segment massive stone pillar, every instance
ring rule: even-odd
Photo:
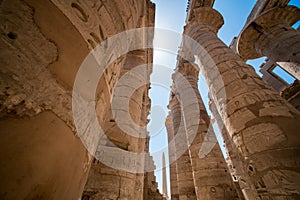
[[[186,101],[181,103],[185,129],[187,136],[189,145],[189,152],[193,173],[193,177],[197,198],[199,200],[214,200],[218,199],[223,200],[232,200],[238,198],[234,186],[227,169],[226,163],[219,146],[217,142],[211,149],[211,144],[205,142],[205,137],[207,137],[209,125],[210,125],[210,118],[207,113],[200,95],[198,88],[198,80],[199,68],[194,64],[188,63],[187,61],[181,60],[173,77],[180,101]],[[206,155],[200,155],[200,150],[205,148],[209,149]],[[194,94],[195,99],[186,92],[190,89]],[[195,137],[190,138],[195,130]],[[211,128],[210,133],[214,134]],[[195,109],[199,109],[198,113]]]
[[[0,189],[0,199],[80,199],[92,159],[77,135],[73,123],[71,108],[71,89],[74,81],[74,77],[81,63],[89,51],[84,39],[63,12],[49,1],[31,1],[5,0],[0,2],[0,86],[1,90],[0,99],[0,130],[1,136],[0,143],[1,161],[0,174],[1,178]]]
[[[168,141],[169,147],[168,145],[169,158],[169,162],[172,162],[169,164],[170,168],[170,181],[171,199],[174,200],[178,200],[179,196],[178,189],[177,170],[176,165],[176,153],[174,137],[173,125],[171,113],[169,113],[166,119],[166,120],[165,124],[168,136]]]
[[[150,74],[150,70],[140,71],[136,72],[134,68],[147,64],[147,50],[138,50],[127,53],[123,67],[121,65],[120,78],[116,86],[112,91],[114,94],[112,98],[117,98],[117,101],[125,102],[123,106],[120,105],[115,108],[112,104],[108,111],[102,123],[104,128],[105,133],[110,141],[105,145],[113,150],[115,148],[120,148],[125,151],[143,153],[148,152],[148,137],[139,137],[139,133],[137,129],[131,128],[134,125],[139,127],[141,126],[145,127],[148,122],[144,115],[149,115],[146,107],[150,107],[150,104],[145,101],[149,101],[147,97],[149,84],[145,84]],[[135,199],[139,200],[143,199],[144,193],[144,173],[132,173],[113,168],[96,161],[92,165],[87,183],[85,188],[84,195],[94,200],[106,198],[115,199]],[[128,78],[121,79],[129,75],[129,80],[143,79],[143,84],[135,89],[133,84],[128,83]],[[144,165],[144,161],[140,161],[142,166]],[[142,75],[137,72],[143,72]]]
[[[290,27],[300,19],[300,9],[296,7],[290,6],[286,6],[284,7],[276,7],[265,11],[248,23],[239,36],[238,41],[237,49],[240,56],[245,59],[252,59],[261,57],[266,56],[274,62],[292,62],[300,64],[300,55],[299,51],[300,47],[300,32]],[[291,69],[289,68],[287,71]]]
[[[153,54],[151,49],[139,49],[126,54],[124,59],[114,64],[118,66],[113,69],[108,68],[105,74],[112,75],[105,80],[111,85],[109,93],[111,94],[110,104],[106,110],[101,109],[103,101],[99,101],[97,112],[106,114],[101,118],[98,117],[106,135],[110,141],[104,144],[106,149],[111,148],[112,153],[117,148],[125,152],[134,152],[142,154],[149,151],[149,137],[144,134],[140,137],[139,129],[131,127],[146,127],[148,122],[147,118],[150,108],[150,100],[148,96],[149,83],[150,74],[153,66],[147,64],[152,62]],[[153,172],[146,173],[129,172],[107,166],[96,160],[92,165],[87,183],[85,187],[84,195],[90,199],[150,199],[155,196],[162,198],[153,186],[153,180],[154,176]],[[154,26],[154,18],[155,8],[154,4],[147,0],[131,2],[98,1],[94,3],[94,6],[99,5],[100,16],[109,16],[113,18],[109,20],[99,20],[102,24],[106,24],[106,27],[99,27],[98,32],[94,32],[90,34],[89,44],[94,47],[98,41],[114,34],[112,30],[122,30],[122,28],[131,28],[150,27]],[[145,32],[144,38],[133,38],[134,40],[143,41],[143,39],[151,41],[153,37],[152,33]],[[137,161],[133,157],[126,161],[139,162],[142,168],[147,160],[141,160]],[[81,9],[77,9],[79,16],[84,17]],[[140,70],[135,71],[134,68],[144,65]],[[139,80],[142,84],[138,86],[133,84]],[[124,162],[125,158],[122,160],[117,160],[113,162]],[[115,20],[117,23],[107,23]],[[118,81],[113,81],[115,76]],[[77,8],[77,4],[73,6]],[[133,79],[131,83],[129,79]]]
[[[178,193],[178,200],[195,200],[197,199],[194,185],[192,172],[191,161],[189,155],[188,146],[183,119],[180,103],[175,95],[176,91],[172,91],[175,93],[171,93],[170,101],[168,107],[170,110],[173,127],[174,135],[175,139],[176,160],[177,177]]]
[[[210,109],[219,128],[220,133],[223,140],[225,149],[226,151],[226,156],[227,154],[226,160],[233,182],[235,183],[236,189],[241,200],[245,199],[243,193],[250,193],[252,199],[257,199],[258,195],[255,189],[255,187],[250,180],[250,178],[248,174],[244,168],[244,166],[243,162],[245,162],[243,157],[240,154],[240,153],[236,147],[233,143],[229,136],[229,134],[217,110],[215,105],[211,99],[209,103]]]
[[[298,135],[300,126],[299,122],[300,118],[300,113],[290,105],[285,102],[278,94],[267,86],[255,72],[252,68],[245,64],[243,60],[224,44],[216,35],[218,29],[222,26],[223,22],[222,16],[215,10],[207,7],[207,8],[194,8],[194,17],[188,23],[185,28],[185,33],[194,39],[201,47],[192,50],[196,53],[203,69],[203,73],[210,89],[212,98],[230,135],[245,161],[244,166],[250,177],[250,181],[253,182],[261,199],[265,198],[280,199],[284,198],[291,199],[296,199],[300,197],[300,188],[299,184],[300,176],[299,170],[300,149],[299,151],[300,139]],[[247,192],[245,194],[245,199],[252,199]]]

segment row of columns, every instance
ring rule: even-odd
[[[188,199],[197,200],[196,196],[192,172],[191,161],[189,156],[187,139],[185,134],[183,134],[185,129],[184,128],[181,106],[179,101],[177,97],[173,94],[171,94],[171,98],[168,106],[170,110],[170,115],[172,122],[172,131],[168,133],[173,136],[172,137],[174,141],[174,146],[176,147],[171,147],[169,151],[169,155],[171,156],[171,162],[175,159],[177,186],[174,186],[174,181],[171,180],[171,188],[177,187],[178,191],[172,191],[171,198],[181,200]]]
[[[201,200],[214,199],[238,199],[236,190],[228,172],[226,164],[221,152],[219,145],[215,144],[207,155],[203,156],[199,155],[202,147],[206,148],[205,138],[209,130],[210,120],[203,103],[198,90],[198,78],[199,70],[197,66],[183,59],[179,61],[176,72],[173,75],[173,86],[170,103],[169,104],[170,112],[166,122],[169,139],[169,144],[172,144],[171,140],[175,138],[175,147],[170,147],[169,152],[172,157],[170,160],[177,158],[174,162],[176,166],[172,163],[170,169],[172,173],[176,172],[177,177],[171,174],[171,191],[172,199],[197,199]]]
[[[185,34],[192,38],[187,45],[200,62],[204,77],[209,87],[215,115],[220,116],[216,118],[220,122],[219,125],[224,124],[225,128],[223,133],[227,141],[227,146],[230,150],[232,155],[231,159],[235,168],[236,177],[242,190],[245,199],[296,199],[300,197],[300,188],[298,182],[300,179],[299,167],[300,153],[299,148],[300,140],[298,136],[300,113],[290,105],[285,102],[279,95],[263,82],[261,78],[256,74],[252,67],[248,66],[245,62],[222,42],[217,36],[217,32],[223,23],[223,18],[217,11],[209,7],[201,7],[194,9],[194,16],[185,27]],[[289,61],[298,62],[298,60],[290,57]],[[298,38],[296,32],[294,38]],[[180,183],[177,188],[180,190]],[[273,48],[266,48],[270,50]]]

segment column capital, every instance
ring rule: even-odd
[[[287,6],[283,7],[276,7],[268,10],[264,12],[252,21],[248,23],[241,33],[238,38],[237,47],[237,51],[240,56],[245,59],[253,59],[258,58],[263,56],[261,52],[256,50],[255,43],[260,39],[262,35],[272,35],[274,31],[276,31],[275,27],[282,26],[284,29],[284,26],[289,27],[296,23],[300,18],[300,9],[294,6]],[[275,38],[269,37],[270,40]]]
[[[177,72],[181,73],[184,76],[191,76],[199,78],[198,77],[199,73],[199,69],[197,65],[190,63],[183,63],[182,66],[178,66],[177,68]]]
[[[217,33],[224,23],[224,21],[222,15],[216,10],[210,7],[201,7],[197,8],[194,8],[193,13],[194,15],[189,22],[184,28],[185,33],[187,34],[191,32],[194,28],[200,25],[206,25],[212,29],[210,30],[216,33]]]

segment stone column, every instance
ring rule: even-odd
[[[251,198],[250,198],[249,194],[248,197],[250,199],[255,199],[259,198],[254,185],[250,180],[249,176],[247,173],[244,168],[244,163],[243,165],[244,160],[243,158],[236,147],[233,143],[229,136],[229,134],[212,100],[210,98],[210,104],[209,102],[210,109],[219,128],[224,144],[226,151],[227,156],[226,160],[233,182],[235,183],[236,189],[241,200],[244,199],[243,193],[246,193],[251,194]]]
[[[170,165],[169,163],[170,169],[170,181],[171,199],[174,200],[178,200],[179,197],[178,188],[177,172],[176,165],[176,153],[174,137],[173,124],[171,119],[172,117],[170,112],[168,116],[167,116],[165,124],[168,136],[168,141],[169,147],[168,145],[169,155],[169,159]]]
[[[245,59],[252,59],[261,57],[266,56],[275,63],[276,62],[292,62],[300,64],[300,33],[296,30],[290,27],[300,19],[300,9],[296,7],[290,6],[286,6],[284,7],[276,7],[268,10],[262,13],[246,26],[240,35],[238,39],[238,44],[237,49],[240,56]]]
[[[187,140],[185,132],[181,110],[180,103],[174,93],[172,93],[170,102],[168,106],[171,111],[172,121],[175,140],[176,158],[176,162],[178,190],[178,200],[196,200],[197,198],[195,193],[195,189],[194,185],[192,172],[191,161],[189,155]],[[179,152],[184,153],[181,155],[179,155]],[[172,91],[175,92],[177,91]]]
[[[132,51],[127,54],[126,61],[122,69],[120,79],[124,75],[128,73],[132,79],[142,81],[141,87],[134,88],[134,93],[130,96],[123,96],[124,100],[129,98],[129,113],[133,123],[138,127],[142,127],[146,128],[149,121],[147,118],[150,108],[150,100],[148,94],[149,84],[148,84],[151,71],[153,66],[147,65],[149,57],[153,58],[152,51],[148,51],[147,49],[141,49],[139,50]],[[132,186],[129,181],[127,185],[125,181],[125,185],[121,187],[121,191],[127,191],[123,188],[130,187],[131,191],[127,192],[132,196],[129,198],[133,198],[139,200],[143,199],[144,187],[143,188],[145,174],[141,173],[137,173],[133,174],[127,172],[126,174],[130,177],[134,177]],[[144,153],[149,151],[148,141],[149,139],[148,135],[144,135],[140,136],[139,130],[128,129],[128,131],[136,131],[137,134],[135,136],[127,135],[131,133],[126,133],[129,142],[128,151]],[[127,91],[126,87],[129,88],[134,86],[134,84],[124,85],[120,84],[121,87],[125,87],[123,91]],[[122,117],[121,117],[122,122],[127,121]],[[141,161],[142,165],[145,165],[145,161]],[[120,136],[119,141],[121,141],[124,139]],[[118,107],[118,109],[122,110],[122,107]],[[148,132],[144,132],[143,134],[148,134]],[[137,68],[141,69],[136,71]]]
[[[106,144],[107,148],[111,148],[113,152],[113,148],[120,148],[126,151],[143,153],[148,151],[147,142],[148,138],[139,137],[139,129],[128,129],[134,124],[137,126],[147,126],[148,121],[145,115],[148,115],[150,104],[147,94],[148,84],[144,84],[137,88],[131,88],[135,86],[128,83],[128,79],[135,81],[138,79],[145,79],[149,78],[150,71],[145,71],[139,70],[138,72],[133,70],[136,67],[146,64],[147,52],[146,50],[137,50],[128,53],[124,64],[121,68],[120,77],[112,93],[114,93],[113,98],[129,103],[122,106],[115,107],[111,105],[108,110],[109,110],[105,117],[105,122],[103,123],[104,131],[110,140],[109,144]],[[90,194],[91,198],[95,200],[106,198],[117,199],[134,199],[139,200],[143,199],[144,191],[144,173],[132,173],[115,169],[98,162],[95,162],[91,168],[88,180],[85,189],[85,194]],[[134,131],[135,135],[128,135]],[[144,161],[140,161],[142,166],[144,165]],[[129,78],[124,79],[129,73]],[[146,79],[142,82],[146,83]],[[111,114],[115,112],[115,116]]]
[[[300,179],[299,167],[300,152],[299,148],[300,142],[300,138],[298,135],[300,127],[300,113],[289,104],[288,104],[274,91],[264,83],[251,67],[244,63],[244,61],[223,43],[216,35],[218,29],[222,26],[223,22],[222,16],[215,10],[211,8],[196,8],[194,17],[185,28],[186,34],[193,38],[197,43],[190,47],[197,47],[197,44],[201,45],[196,49],[192,49],[198,57],[203,68],[203,73],[210,89],[212,98],[232,139],[245,161],[244,166],[251,179],[254,183],[260,198],[270,198],[274,199],[291,198],[300,198],[300,186],[298,182]],[[245,198],[250,199],[247,192]]]
[[[84,39],[78,32],[69,19],[65,17],[64,13],[49,1],[36,1],[32,4],[26,1],[10,0],[3,0],[0,4],[0,114],[0,130],[1,136],[0,143],[1,161],[0,174],[1,180],[0,199],[50,199],[54,200],[67,199],[80,199],[88,174],[92,158],[76,133],[72,115],[71,87],[74,81],[73,76],[84,59],[89,52]],[[66,74],[60,73],[62,71],[68,72]]]
[[[187,135],[189,145],[189,153],[192,166],[195,188],[198,200],[232,200],[238,198],[231,179],[223,155],[217,142],[208,153],[205,157],[200,157],[200,148],[209,148],[210,145],[204,141],[207,135],[210,122],[210,118],[207,113],[200,95],[198,88],[198,78],[199,70],[197,66],[186,61],[181,61],[173,77],[179,95],[182,101],[186,101],[192,98],[184,92],[191,88],[196,98],[191,102],[181,104],[185,125],[185,129],[187,134],[195,130],[196,132],[195,138],[191,138],[190,135]],[[199,109],[201,111],[195,113],[195,109]],[[179,73],[183,76],[178,76],[177,73]],[[195,121],[198,117],[200,121]],[[186,81],[181,80],[183,77]],[[186,123],[191,122],[193,123]]]

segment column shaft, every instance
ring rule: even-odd
[[[128,53],[124,62],[120,62],[119,64],[123,64],[120,68],[120,77],[114,89],[113,87],[114,92],[117,90],[129,91],[125,95],[121,94],[115,94],[112,98],[122,98],[122,101],[126,101],[130,104],[123,107],[114,107],[109,104],[103,123],[104,131],[110,140],[110,142],[117,146],[116,148],[122,148],[127,151],[144,152],[148,150],[147,142],[147,138],[141,138],[130,135],[129,129],[125,130],[120,128],[121,123],[133,123],[138,126],[146,125],[148,121],[145,117],[148,108],[144,108],[151,105],[146,103],[146,100],[148,85],[145,84],[141,87],[133,89],[127,80],[122,79],[126,74],[127,72],[131,72],[130,76],[133,80],[140,78],[138,73],[132,70],[134,68],[147,63],[146,57],[147,53],[145,50],[136,50]],[[89,194],[93,200],[98,200],[105,198],[118,199],[116,198],[125,199],[130,199],[143,200],[144,190],[144,174],[130,173],[109,167],[97,161],[91,166],[91,169],[84,193]],[[126,119],[121,118],[117,114],[113,117],[112,112],[121,113],[127,117]],[[146,79],[148,75],[146,71],[142,78]],[[116,117],[119,117],[118,119],[123,121],[118,121]],[[109,146],[112,144],[104,144]],[[134,91],[131,95],[132,89]],[[135,128],[134,131],[138,131]],[[114,147],[109,147],[113,149]]]
[[[184,76],[174,80],[182,105],[181,106],[184,119],[186,132],[189,145],[189,154],[191,161],[194,181],[197,197],[198,200],[227,200],[238,199],[223,156],[217,141],[208,154],[203,157],[200,154],[200,149],[209,148],[210,144],[204,142],[206,136],[207,137],[210,120],[205,108],[198,89],[198,76],[199,72],[197,66],[186,62],[179,66],[177,72]],[[194,94],[195,98],[186,93],[190,88]],[[195,130],[195,138],[190,138]],[[199,113],[195,112],[195,109],[199,109]],[[194,120],[198,118],[200,120]]]
[[[254,185],[250,180],[249,176],[245,170],[243,166],[244,159],[240,154],[238,150],[235,145],[230,138],[229,134],[216,108],[216,107],[212,101],[210,101],[210,109],[219,128],[224,144],[226,151],[227,156],[226,161],[234,183],[237,183],[236,186],[237,191],[241,200],[244,199],[244,194],[248,196],[248,199],[257,199],[258,195],[255,189]]]
[[[195,188],[194,185],[192,171],[191,163],[189,155],[187,139],[184,130],[185,132],[183,121],[180,104],[176,96],[173,96],[169,105],[171,112],[173,127],[175,140],[176,158],[176,163],[178,186],[178,194],[179,200],[196,200]],[[178,152],[182,152],[180,156]]]
[[[176,151],[175,147],[174,136],[173,125],[171,117],[171,113],[167,116],[165,124],[168,136],[169,151],[170,173],[170,180],[171,198],[173,200],[178,200],[179,196],[178,189],[177,170],[176,165]]]

